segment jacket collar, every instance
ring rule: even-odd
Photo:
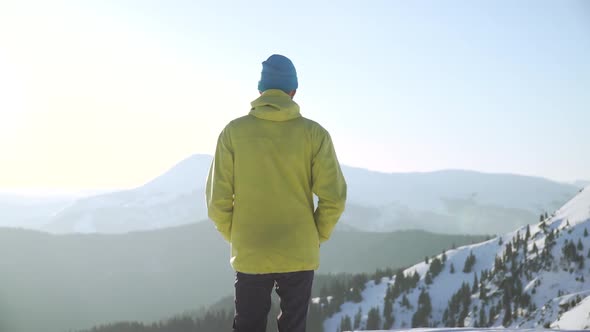
[[[286,121],[301,117],[299,105],[293,101],[289,95],[281,90],[275,89],[271,89],[263,92],[262,95],[251,103],[252,108],[249,114],[261,119],[273,121]]]

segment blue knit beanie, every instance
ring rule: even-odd
[[[298,87],[298,82],[296,70],[291,60],[282,55],[275,54],[270,56],[267,60],[262,63],[263,66],[261,74],[261,78],[258,84],[258,90],[261,92],[271,89],[279,89],[287,93],[297,89]]]

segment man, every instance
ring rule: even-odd
[[[252,102],[249,115],[231,121],[221,132],[207,182],[206,194],[209,216],[214,222],[217,229],[231,245],[231,265],[236,270],[235,291],[235,312],[233,332],[265,332],[271,301],[271,293],[274,286],[280,298],[281,313],[277,319],[280,332],[304,332],[314,272],[319,266],[319,245],[329,239],[333,229],[344,209],[346,197],[346,185],[329,133],[318,124],[301,116],[298,105],[292,100],[298,87],[297,75],[293,62],[281,55],[271,55],[264,63],[258,87],[261,96]],[[313,193],[318,196],[318,205],[314,212]]]

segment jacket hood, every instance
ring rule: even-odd
[[[251,103],[252,108],[249,114],[261,119],[273,121],[286,121],[301,117],[299,105],[293,101],[291,97],[281,90],[275,89],[271,89],[263,92],[262,95]]]

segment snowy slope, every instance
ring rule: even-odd
[[[586,297],[581,303],[572,309],[563,314],[560,318],[551,325],[552,328],[571,330],[581,329],[586,330],[590,330],[590,297]]]
[[[590,276],[589,272],[590,260],[590,187],[582,191],[542,223],[531,225],[529,229],[530,237],[526,238],[527,226],[485,242],[448,251],[440,275],[426,277],[433,264],[433,259],[415,265],[402,272],[406,278],[417,272],[420,277],[416,285],[394,296],[391,291],[396,287],[396,276],[385,277],[376,284],[373,280],[368,282],[362,292],[362,302],[347,302],[341,305],[339,311],[324,321],[324,332],[337,331],[344,317],[353,318],[360,308],[362,313],[361,329],[367,325],[369,309],[378,307],[381,327],[385,319],[383,311],[387,298],[393,298],[393,325],[385,328],[409,328],[413,326],[413,317],[418,308],[426,306],[417,302],[422,291],[430,298],[431,309],[423,323],[418,320],[417,327],[423,326],[442,327],[448,326],[483,327],[496,327],[531,328],[536,329],[545,327],[582,329],[590,326]],[[468,289],[464,296],[457,295],[458,303],[451,310],[450,300],[465,283]],[[467,257],[472,254],[476,257],[469,273],[463,271]],[[511,319],[505,320],[507,304],[510,309]],[[478,289],[473,291],[475,274],[478,279]],[[408,307],[401,304],[405,295],[408,301]],[[486,290],[485,295],[480,294],[482,284]],[[485,319],[481,319],[482,306]],[[431,284],[427,284],[426,279],[432,279]],[[456,272],[451,273],[451,264]],[[443,260],[440,254],[437,259]]]
[[[395,330],[398,332],[485,332],[528,332],[543,331],[543,329],[523,329],[501,328],[488,328],[484,329],[474,328],[416,328],[414,329],[405,329]],[[568,331],[583,331],[583,329],[571,329]],[[384,332],[385,330],[376,331],[378,330],[371,330],[374,332]],[[552,329],[549,331],[556,331],[556,329]],[[567,328],[563,330],[568,330]]]
[[[500,328],[488,328],[484,329],[474,328],[416,328],[414,329],[405,329],[395,330],[398,332],[485,332],[528,332],[543,331],[543,329],[522,329]],[[568,331],[583,331],[583,329],[572,329]],[[371,330],[374,332],[383,332],[386,330]],[[552,329],[549,331],[556,331],[556,329]]]

